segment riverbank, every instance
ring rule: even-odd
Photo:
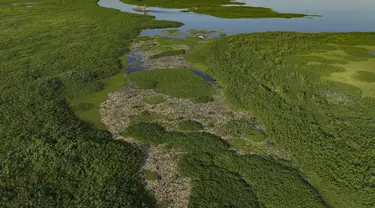
[[[288,200],[283,203],[287,207],[298,202],[292,200],[298,192],[306,204],[324,207],[324,202],[320,202],[314,189],[304,185],[300,185],[299,181],[304,180],[299,174],[289,156],[286,152],[274,144],[273,139],[267,136],[260,125],[248,112],[235,111],[225,106],[220,88],[214,83],[204,83],[204,79],[185,68],[184,74],[180,74],[180,70],[174,67],[183,63],[186,68],[191,68],[180,55],[155,58],[154,54],[159,54],[163,51],[176,50],[183,48],[188,51],[203,44],[195,37],[195,44],[185,45],[187,40],[162,37],[148,37],[135,42],[130,53],[131,59],[137,61],[132,63],[138,64],[139,70],[134,73],[136,66],[130,63],[128,66],[132,73],[128,74],[128,84],[122,87],[120,91],[109,95],[107,101],[101,105],[100,112],[103,121],[108,127],[115,139],[123,140],[143,146],[147,151],[146,163],[143,167],[146,187],[154,194],[158,205],[163,205],[168,207],[211,206],[221,200],[223,204],[245,207],[258,204],[279,205],[281,198]],[[202,92],[203,88],[193,90],[194,86],[198,86],[203,84],[210,85],[216,92],[212,99],[202,102],[190,98]],[[273,189],[264,189],[265,183],[255,178],[260,174],[264,176],[264,171],[268,173],[267,184],[274,177],[289,181],[287,185],[273,184]],[[215,168],[211,174],[219,174],[213,178],[209,175],[192,175],[190,171],[203,173],[210,170],[203,163],[207,163],[202,155],[208,154],[215,162]],[[252,170],[254,164],[244,164],[237,166],[238,162],[243,160],[258,163],[256,168],[258,172],[248,173],[238,169]],[[229,186],[240,190],[224,198],[219,192]],[[191,154],[197,155],[197,163],[183,163],[185,159],[189,158]],[[280,192],[279,196],[268,197],[276,189],[288,189],[290,193]],[[222,143],[226,146],[219,148],[213,152],[207,153],[209,149]],[[147,82],[141,82],[133,76],[140,77],[148,77],[151,72],[155,74],[147,78]],[[187,135],[186,142],[193,140],[193,144],[182,142],[179,138],[183,135]],[[281,172],[291,169],[290,175],[284,176]],[[161,91],[157,88],[163,85],[167,91]],[[289,184],[299,190],[295,192],[290,189]],[[175,73],[179,74],[185,78],[170,76]],[[167,138],[175,138],[174,142],[169,143]],[[228,161],[233,161],[233,166],[227,166]],[[155,83],[153,87],[149,88],[147,83]],[[218,194],[207,195],[207,189],[212,193]],[[194,144],[203,148],[194,149]],[[269,164],[272,170],[265,170]],[[250,192],[246,187],[256,190]],[[188,92],[189,97],[182,96]],[[237,173],[233,178],[231,172]],[[177,89],[182,92],[173,93]],[[203,192],[202,186],[207,186]],[[218,181],[227,181],[224,184]],[[222,153],[226,159],[221,158]],[[197,177],[202,179],[194,181]]]
[[[316,34],[272,32],[268,33],[257,33],[218,39],[190,53],[186,57],[193,66],[203,66],[204,71],[218,80],[223,87],[223,93],[226,101],[234,107],[252,112],[257,119],[264,124],[267,134],[276,139],[275,143],[287,150],[306,176],[319,191],[331,207],[372,207],[374,203],[374,192],[372,188],[373,180],[370,172],[361,170],[370,170],[374,158],[372,141],[374,137],[375,102],[374,97],[375,82],[361,79],[359,71],[364,71],[372,76],[375,72],[373,67],[375,58],[368,50],[375,47],[375,33],[322,33]]]

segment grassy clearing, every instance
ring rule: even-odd
[[[160,38],[157,38],[157,41],[160,45],[165,46],[185,45],[192,47],[198,44],[200,40],[198,38],[194,37],[187,37],[182,39],[178,38],[158,37]]]
[[[228,4],[236,4],[241,5],[244,3],[229,1],[231,0],[211,0],[207,1],[191,0],[186,0],[180,1],[174,0],[170,1],[164,0],[122,0],[123,2],[136,5],[144,5],[168,8],[190,8],[182,12],[189,12],[189,11],[197,13],[208,14],[216,17],[227,18],[295,18],[307,16],[305,14],[279,13],[271,9],[267,8],[260,7],[240,6],[221,6]]]
[[[148,123],[139,123],[129,127],[124,131],[124,135],[132,137],[144,142],[155,145],[160,144],[165,144],[170,148],[178,149],[185,153],[178,161],[180,171],[183,176],[192,178],[193,187],[189,207],[261,207],[325,207],[324,203],[319,197],[316,192],[299,174],[296,170],[290,167],[284,166],[271,160],[267,160],[258,156],[240,156],[230,151],[230,146],[219,138],[213,135],[205,133],[188,133],[168,132],[162,127],[156,124]]]
[[[189,132],[195,132],[199,131],[203,129],[203,125],[200,123],[196,121],[188,120],[184,120],[186,121],[182,121],[178,124],[178,128],[180,131]]]
[[[357,76],[356,74],[355,78],[362,82],[375,82],[375,73],[366,71],[357,71]]]
[[[374,84],[358,80],[354,83],[334,76],[340,74],[347,73],[351,68],[355,71],[371,71],[375,57],[365,49],[375,47],[375,33],[346,33],[340,34],[328,33],[313,34],[272,32],[274,33],[258,33],[217,39],[198,49],[186,55],[187,59],[195,65],[201,64],[205,65],[205,71],[219,81],[223,88],[226,101],[233,107],[250,111],[264,124],[268,136],[276,140],[276,143],[288,151],[312,183],[322,194],[332,207],[373,207],[375,203],[374,198],[375,192],[373,188],[374,184],[372,169],[375,158],[373,140],[375,136],[375,107],[374,92],[367,91],[358,84]],[[319,58],[309,58],[305,57],[319,55]]]
[[[96,92],[91,93],[88,95],[68,101],[69,103],[75,111],[78,116],[83,120],[94,125],[96,128],[103,129],[107,128],[102,124],[101,119],[99,112],[99,104],[105,101],[107,97],[108,93],[118,91],[125,82],[124,72],[120,72],[120,73],[111,77],[107,78],[103,80],[103,89]]]
[[[81,120],[69,106],[67,100],[72,101],[78,115],[84,119],[100,126],[97,114],[85,114],[80,112],[94,109],[107,92],[117,89],[123,81],[119,74],[122,65],[117,58],[126,53],[131,42],[143,28],[177,26],[181,24],[162,21],[155,21],[150,17],[128,14],[111,9],[98,8],[95,0],[62,1],[58,0],[40,0],[37,4],[25,5],[25,1],[10,2],[2,0],[0,8],[0,67],[2,71],[0,82],[0,207],[133,207],[152,206],[154,201],[145,190],[141,182],[141,169],[144,153],[132,144],[112,140],[109,132],[96,129],[91,125]]]
[[[215,91],[213,87],[205,82],[203,79],[191,72],[191,70],[182,68],[180,69],[165,69],[146,71],[133,73],[129,75],[129,79],[135,84],[142,89],[153,89],[161,93],[180,98],[183,98],[195,100],[199,100],[203,97],[212,97]]]
[[[185,49],[181,49],[177,50],[172,50],[166,51],[153,55],[148,58],[152,59],[155,59],[163,57],[172,56],[184,55],[185,53]]]
[[[153,171],[145,170],[144,173],[144,178],[147,180],[153,181],[157,180],[159,176],[158,175],[157,173]]]

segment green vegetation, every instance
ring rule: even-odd
[[[329,203],[332,207],[342,207],[369,208],[375,205],[374,155],[375,121],[375,89],[374,84],[358,80],[352,81],[352,74],[358,71],[365,71],[374,73],[373,65],[375,57],[368,53],[368,47],[375,47],[375,33],[326,33],[312,34],[277,32],[270,33],[258,33],[221,38],[210,42],[202,47],[187,54],[186,58],[195,66],[205,65],[204,70],[213,77],[218,80],[223,89],[226,100],[231,106],[238,109],[251,111],[264,126],[269,137],[275,140],[276,144],[287,150],[307,177]],[[318,56],[322,58],[309,59],[308,56]],[[351,76],[340,77],[343,74]]]
[[[375,82],[375,73],[366,71],[357,71],[357,74],[355,78],[362,82]]]
[[[163,33],[171,35],[180,35],[181,33],[182,32],[178,29],[172,29],[168,30],[163,30]]]
[[[195,132],[199,131],[203,129],[203,125],[200,123],[196,121],[188,120],[184,120],[186,121],[181,121],[178,125],[178,129],[181,131],[191,132]]]
[[[112,140],[109,132],[95,129],[94,126],[80,120],[69,106],[67,100],[71,101],[71,105],[83,119],[95,123],[99,118],[89,118],[80,113],[96,108],[106,92],[116,89],[124,81],[118,74],[122,68],[118,57],[127,53],[129,45],[143,28],[180,26],[179,23],[156,21],[151,17],[122,13],[112,9],[106,9],[98,7],[95,0],[64,1],[60,0],[40,0],[37,4],[29,5],[23,4],[30,1],[19,0],[14,6],[12,1],[0,0],[0,66],[2,74],[0,80],[0,207],[152,207],[154,201],[143,188],[140,168],[143,162],[144,153],[132,144]]]
[[[194,37],[187,37],[182,39],[180,38],[176,38],[162,37],[158,37],[157,40],[158,43],[164,47],[168,47],[170,48],[177,45],[184,45],[192,47],[198,44],[200,40],[198,38]]]
[[[163,103],[165,102],[165,98],[162,96],[154,96],[150,98],[146,98],[145,101],[144,99],[145,103],[154,105],[157,104]]]
[[[216,30],[212,30],[196,29],[191,29],[187,31],[190,33],[188,34],[193,35],[197,35],[210,34],[217,33],[217,31]]]
[[[144,173],[144,178],[147,180],[149,180],[153,181],[158,179],[159,178],[158,174],[154,171],[145,170]]]
[[[190,11],[196,13],[207,14],[218,17],[225,18],[297,18],[306,16],[305,14],[279,13],[271,9],[267,8],[259,7],[241,6],[244,3],[238,2],[234,2],[230,0],[210,0],[206,1],[194,0],[122,0],[123,2],[135,5],[144,5],[168,8],[190,8],[186,10],[182,10],[182,12],[186,12]],[[239,6],[222,6],[227,4],[238,4]]]
[[[74,100],[69,100],[69,103],[73,108],[78,116],[83,120],[88,122],[92,124],[97,128],[102,129],[106,128],[102,122],[101,123],[101,118],[99,112],[99,104],[105,101],[107,97],[108,93],[117,91],[125,83],[124,72],[120,72],[120,73],[111,77],[107,78],[103,80],[103,89],[101,90],[90,93],[87,95],[73,99]]]
[[[223,135],[230,135],[234,137],[241,137],[245,135],[251,134],[253,132],[254,128],[253,122],[251,121],[246,120],[242,119],[243,120],[232,120],[224,124],[221,129]]]
[[[132,123],[147,122],[151,122],[160,117],[160,115],[154,112],[152,112],[145,110],[146,111],[142,111],[139,115],[132,117],[131,116],[131,121]]]
[[[268,160],[258,156],[240,156],[230,150],[230,146],[218,137],[207,133],[188,133],[168,132],[162,127],[156,124],[148,123],[139,123],[129,127],[124,131],[124,135],[132,137],[144,142],[154,145],[163,144],[170,148],[178,149],[185,153],[178,160],[180,172],[184,176],[192,178],[192,183],[193,187],[189,205],[189,207],[240,207],[242,208],[251,207],[325,207],[325,203],[321,199],[317,193],[300,175],[294,168],[282,165],[272,160]]]
[[[177,68],[175,69],[161,69],[148,71],[138,72],[133,73],[129,75],[129,79],[135,84],[142,89],[153,89],[161,93],[180,98],[194,99],[198,99],[201,97],[212,97],[215,91],[213,87],[208,84],[201,78],[193,73],[191,70],[182,68]]]
[[[184,55],[185,53],[185,49],[181,49],[177,50],[172,50],[166,51],[153,55],[148,58],[152,59],[155,59],[163,57],[171,56]]]

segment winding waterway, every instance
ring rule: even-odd
[[[237,0],[246,3],[246,5],[268,7],[280,12],[291,12],[323,15],[320,17],[311,17],[287,19],[282,18],[256,19],[242,18],[244,19],[226,19],[200,14],[180,12],[183,9],[169,9],[150,7],[151,12],[148,14],[154,16],[158,20],[163,20],[178,21],[186,24],[180,28],[183,32],[192,29],[218,30],[230,35],[241,33],[273,31],[288,31],[311,32],[358,32],[356,31],[366,32],[375,31],[375,0],[282,0]],[[123,3],[119,0],[99,0],[97,5],[108,8],[112,8],[131,13],[139,13],[132,10],[136,6]],[[163,29],[153,29],[149,30],[144,30],[140,36],[148,36],[156,34],[160,34]]]

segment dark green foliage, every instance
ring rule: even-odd
[[[375,73],[370,72],[366,71],[357,71],[356,79],[357,79],[363,82],[375,82]]]
[[[184,120],[186,121],[181,121],[178,125],[179,130],[183,131],[187,131],[194,132],[199,131],[203,129],[203,125],[200,123],[196,121],[188,120]]]
[[[221,129],[223,135],[231,135],[237,137],[244,136],[244,134],[248,134],[251,133],[254,129],[253,123],[251,121],[242,119],[244,120],[232,120],[224,124],[222,128]]]
[[[307,176],[333,207],[375,207],[374,173],[375,103],[374,98],[362,97],[361,90],[351,85],[340,82],[330,82],[323,78],[329,76],[331,72],[344,71],[344,69],[333,65],[328,65],[327,60],[314,59],[322,64],[308,64],[308,60],[303,57],[312,53],[327,52],[340,50],[346,52],[347,56],[337,57],[343,61],[363,61],[374,57],[363,49],[356,46],[375,45],[375,33],[324,33],[314,34],[292,33],[273,33],[259,33],[223,38],[211,42],[187,55],[188,59],[193,63],[204,64],[207,68],[206,72],[218,80],[223,87],[226,100],[233,106],[240,109],[251,111],[264,125],[270,138],[275,139],[277,144],[281,146],[289,152]]]
[[[187,98],[195,100],[200,97],[212,97],[215,91],[213,87],[207,83],[201,78],[193,73],[191,70],[183,68],[178,68],[174,69],[161,69],[148,71],[138,72],[133,73],[129,75],[129,79],[142,89],[154,89],[158,92],[180,98]]]
[[[197,97],[193,100],[196,101],[198,103],[204,103],[213,102],[214,100],[214,98],[209,96],[201,96]]]
[[[118,73],[122,67],[117,58],[128,51],[129,44],[143,28],[158,27],[166,27],[177,25],[164,22],[157,22],[151,17],[133,15],[99,7],[96,0],[79,0],[73,1],[51,0],[42,0],[32,5],[25,5],[26,1],[1,1],[0,5],[0,102],[0,207],[147,207],[153,207],[154,201],[144,189],[141,180],[140,168],[143,162],[144,152],[131,144],[112,140],[110,132],[97,130],[77,118],[66,102],[66,98],[72,99],[103,89],[102,79]],[[90,105],[83,104],[75,106],[81,109],[89,109]]]
[[[163,57],[171,56],[184,55],[185,53],[185,49],[181,49],[179,50],[175,50],[165,51],[158,54],[153,55],[148,58],[152,59],[155,59]]]
[[[243,208],[252,207],[325,207],[325,204],[314,189],[299,174],[295,169],[280,164],[270,160],[257,156],[240,156],[230,150],[230,146],[218,137],[207,133],[187,133],[169,132],[165,131],[163,127],[156,124],[148,123],[138,123],[127,128],[124,133],[126,136],[130,136],[144,142],[156,145],[165,143],[168,147],[178,149],[185,152],[178,161],[181,174],[191,178],[193,187],[189,207],[239,207]]]
[[[74,106],[73,107],[74,110],[77,111],[86,111],[95,107],[93,104],[89,103],[80,103]]]

